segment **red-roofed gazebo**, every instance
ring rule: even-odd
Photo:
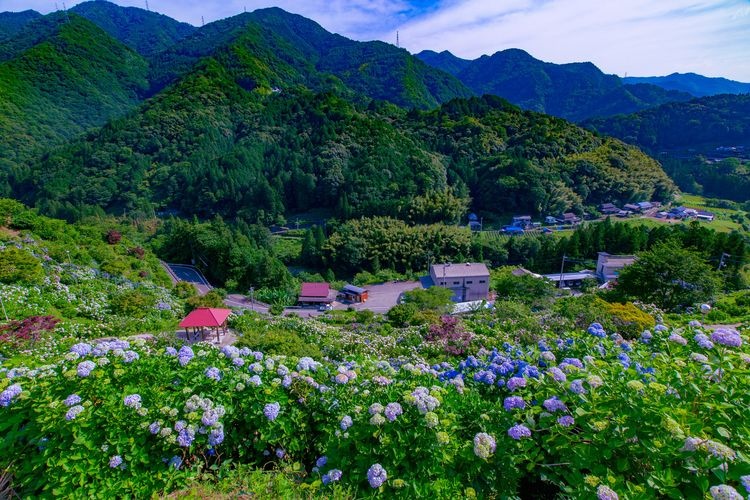
[[[187,337],[190,338],[190,328],[193,328],[193,336],[200,334],[201,341],[205,339],[205,329],[207,328],[216,332],[217,338],[217,342],[220,342],[220,333],[227,334],[227,319],[231,313],[231,309],[199,307],[191,312],[180,322],[179,326],[186,329]]]

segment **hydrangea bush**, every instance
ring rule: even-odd
[[[595,324],[589,329],[539,341],[537,345],[498,344],[450,361],[427,365],[420,356],[389,358],[371,353],[325,359],[276,357],[230,346],[218,349],[208,344],[166,347],[143,341],[79,342],[50,360],[0,368],[0,466],[12,475],[14,489],[23,496],[145,496],[177,490],[209,472],[239,464],[261,469],[292,463],[299,479],[312,491],[325,495],[342,486],[363,497],[371,494],[452,497],[521,495],[540,490],[553,495],[616,498],[660,496],[698,498],[750,491],[749,391],[750,365],[746,336],[734,330],[703,331],[699,324],[675,330],[659,325],[638,341],[627,341]],[[312,322],[304,328],[318,328],[333,336],[333,330]]]

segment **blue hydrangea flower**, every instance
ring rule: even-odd
[[[729,347],[741,347],[742,343],[742,339],[737,331],[733,329],[719,328],[711,334],[711,340],[716,343],[722,345]]]
[[[583,386],[583,381],[582,379],[578,379],[571,382],[569,389],[572,392],[576,394],[584,394],[586,391],[584,387]]]
[[[716,486],[712,486],[709,491],[713,500],[744,500],[744,498],[736,489],[731,486],[724,484]]]
[[[504,401],[503,406],[506,411],[510,411],[514,409],[519,409],[524,410],[526,404],[522,397],[516,396],[505,397]]]
[[[745,475],[740,477],[740,481],[743,487],[745,488],[746,492],[750,494],[750,475]]]
[[[205,410],[202,416],[201,421],[204,425],[209,427],[213,426],[219,421],[220,415],[218,411],[214,409]]]
[[[567,406],[555,396],[551,398],[545,400],[543,403],[544,408],[549,412],[552,413],[559,411],[567,411]]]
[[[258,387],[263,384],[262,383],[261,378],[257,375],[253,375],[248,381],[248,383],[257,387]]]
[[[97,366],[92,360],[87,360],[78,364],[77,369],[77,373],[79,377],[88,377],[93,369]]]
[[[216,446],[222,443],[224,439],[224,434],[223,427],[213,428],[209,433],[208,442],[210,446]]]
[[[473,441],[474,445],[474,454],[478,457],[486,460],[496,451],[496,442],[493,436],[483,432],[476,434]]]
[[[694,340],[701,348],[706,349],[711,349],[714,347],[714,343],[708,338],[708,336],[702,333],[699,333],[694,336]]]
[[[386,482],[387,478],[387,472],[380,464],[376,463],[369,468],[367,472],[367,478],[369,483],[372,488],[378,488]]]
[[[676,343],[680,345],[687,345],[687,340],[683,337],[680,335],[676,333],[672,333],[668,338],[669,341]]]
[[[119,455],[115,455],[110,458],[109,463],[109,467],[112,468],[120,468],[124,469],[124,463],[122,457]]]
[[[189,427],[183,427],[179,432],[177,438],[177,443],[182,447],[189,447],[195,439],[195,433],[193,429]]]
[[[174,347],[170,346],[167,346],[165,350],[165,354],[171,356],[177,356],[177,351]]]
[[[556,367],[551,367],[547,372],[551,374],[553,379],[558,382],[564,382],[568,379],[566,375],[560,368]]]
[[[142,400],[140,394],[133,394],[125,397],[123,401],[125,406],[137,409],[141,407]]]
[[[606,333],[601,324],[599,323],[592,323],[588,328],[588,333],[596,337],[602,338],[606,337]]]
[[[521,424],[517,424],[508,430],[508,434],[511,438],[515,440],[519,440],[525,437],[531,437],[531,432],[529,428]]]
[[[178,355],[178,360],[180,365],[184,367],[195,357],[194,353],[192,349],[188,346],[184,346],[179,349]]]
[[[87,343],[77,343],[70,348],[70,352],[76,353],[81,357],[85,357],[91,353],[93,349],[91,345]]]
[[[75,419],[80,413],[84,411],[84,407],[80,405],[76,405],[72,407],[67,411],[65,416],[66,420],[70,421]]]
[[[519,388],[526,387],[526,379],[521,377],[511,377],[507,383],[507,388],[512,392]]]
[[[286,455],[285,450],[281,449],[283,448],[278,448],[275,450],[275,454],[279,459],[283,459],[285,456]]]
[[[64,400],[64,404],[69,407],[70,407],[77,404],[81,402],[83,400],[76,394],[71,394]]]
[[[327,456],[324,455],[324,456],[319,457],[316,461],[316,467],[320,468],[324,467],[327,463]]]
[[[644,330],[640,336],[640,340],[642,343],[647,344],[653,339],[653,334],[648,330]]]
[[[395,402],[391,402],[386,405],[384,412],[386,418],[391,422],[395,421],[397,417],[403,413],[402,407],[399,403]]]
[[[353,421],[351,417],[349,415],[345,415],[341,420],[340,423],[340,427],[342,431],[346,431],[347,430],[353,425]]]
[[[564,427],[568,427],[574,425],[575,421],[573,417],[569,415],[565,415],[560,417],[557,419],[558,424]]]
[[[180,469],[182,465],[183,461],[181,457],[176,455],[169,460],[168,467],[178,469]]]
[[[244,359],[240,357],[237,357],[232,359],[232,364],[237,367],[241,367],[245,365],[245,361]]]
[[[205,371],[205,376],[211,379],[216,381],[220,381],[222,377],[219,369],[215,367],[208,367]]]
[[[22,391],[20,384],[12,384],[0,393],[0,406],[5,407],[9,406],[13,399],[20,395]]]
[[[281,408],[279,402],[273,402],[275,403],[266,404],[264,408],[263,412],[266,418],[270,421],[275,420],[278,416]]]
[[[668,329],[665,325],[661,324],[659,324],[655,326],[654,330],[658,332],[660,332],[667,331]]]
[[[152,435],[154,435],[158,434],[161,429],[161,426],[159,422],[154,422],[149,425],[149,430]]]
[[[332,482],[336,482],[340,480],[342,476],[342,471],[338,469],[333,469],[327,473],[323,475],[321,479],[324,485],[330,484]]]
[[[619,496],[612,489],[605,485],[600,485],[597,490],[597,500],[618,500]]]

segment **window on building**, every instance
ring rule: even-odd
[[[479,283],[482,284],[486,283],[486,280],[479,280]]]
[[[441,282],[440,283],[441,286],[445,286],[446,284],[447,283],[443,281]]]
[[[473,284],[473,281],[472,280],[468,280],[467,282],[466,280],[466,284]]]
[[[454,281],[453,284],[456,285],[460,285],[460,281]]]

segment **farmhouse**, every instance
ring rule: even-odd
[[[574,225],[580,223],[581,219],[573,213],[564,213],[557,219],[559,223],[563,224]]]
[[[449,289],[453,291],[453,300],[457,302],[463,302],[487,299],[489,291],[490,278],[490,274],[486,265],[482,263],[462,263],[456,264],[448,263],[431,265],[430,270],[430,276],[434,285]]]
[[[702,211],[697,211],[696,218],[701,220],[708,221],[713,221],[715,216],[712,212]]]
[[[531,227],[532,223],[531,216],[524,215],[522,216],[514,216],[512,219],[511,226],[523,228]]]
[[[302,283],[300,293],[298,300],[299,305],[312,305],[331,304],[335,299],[336,291],[332,291],[328,283]]]
[[[599,210],[602,214],[606,215],[610,215],[617,214],[620,210],[620,208],[611,203],[604,203],[600,205]]]
[[[598,255],[596,270],[596,277],[602,282],[608,282],[616,279],[621,269],[634,263],[636,259],[636,257],[632,255],[612,255],[606,252],[599,252]]]
[[[543,275],[543,277],[553,282],[556,287],[562,287],[578,289],[582,287],[584,280],[589,279],[596,280],[596,274],[592,271],[588,270],[584,270],[579,272],[558,273]]]

